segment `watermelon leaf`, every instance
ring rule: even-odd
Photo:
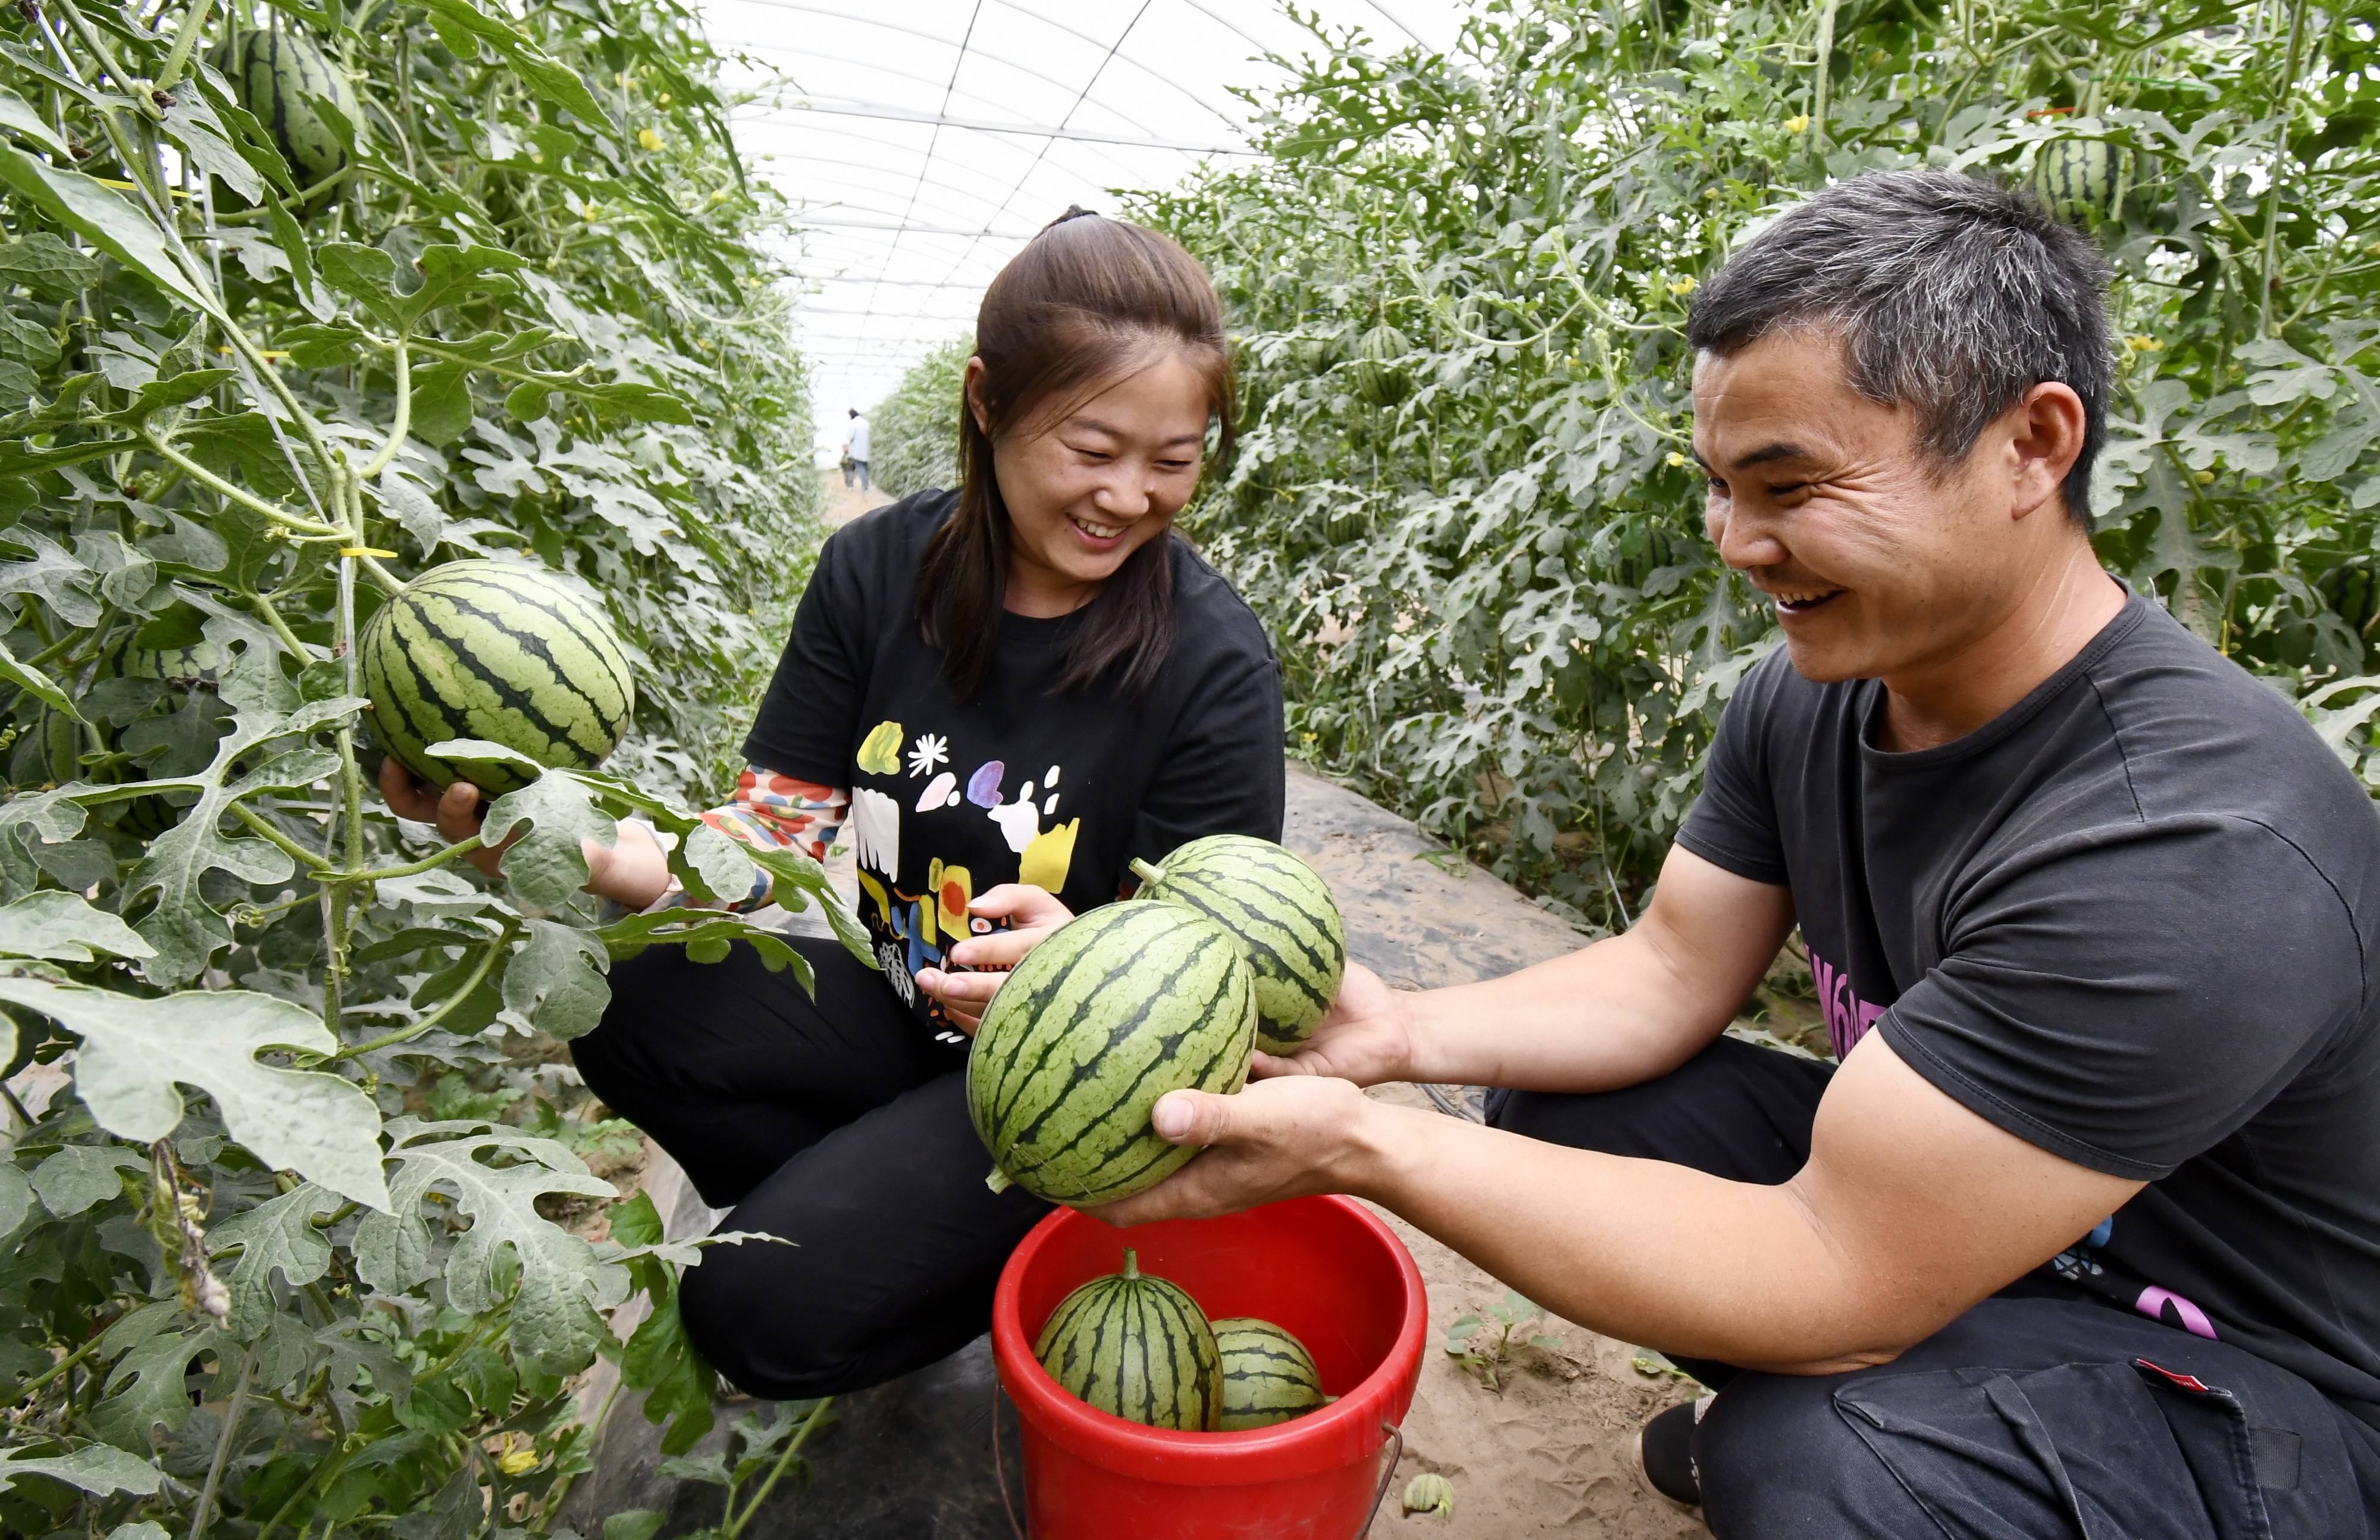
[[[485,246],[463,247],[442,243],[422,250],[415,264],[424,280],[419,288],[402,297],[397,308],[397,322],[408,332],[431,310],[482,296],[504,296],[518,292],[518,283],[512,275],[527,264],[524,259],[504,249]]]
[[[226,1280],[230,1295],[229,1329],[243,1340],[253,1340],[277,1307],[270,1279],[276,1268],[289,1287],[300,1287],[318,1280],[328,1271],[332,1255],[329,1243],[312,1222],[315,1217],[332,1212],[340,1207],[339,1195],[310,1181],[216,1225],[208,1234],[209,1249],[218,1255],[236,1249],[239,1258]]]
[[[81,1214],[96,1205],[120,1196],[125,1191],[122,1171],[148,1172],[148,1161],[121,1146],[67,1145],[43,1159],[31,1174],[30,1186],[51,1216],[63,1219]]]
[[[47,890],[30,893],[0,909],[0,955],[87,964],[103,952],[130,958],[153,956],[153,949],[117,916],[94,908],[79,894]]]
[[[591,838],[608,848],[617,840],[617,822],[599,809],[588,782],[573,772],[547,770],[536,781],[498,799],[486,812],[481,838],[493,846],[520,835],[506,851],[502,868],[509,890],[527,905],[542,911],[558,907],[584,887],[589,875],[581,842]],[[518,758],[501,746],[465,738],[430,746],[429,751],[443,758]]]
[[[158,229],[129,201],[84,174],[47,164],[11,145],[0,143],[0,182],[5,182],[52,218],[79,235],[171,297],[198,309],[212,311],[216,307],[194,286],[176,263]]]
[[[523,80],[539,95],[573,113],[590,126],[607,124],[609,119],[579,77],[507,21],[480,9],[472,0],[423,0],[434,29],[449,48],[465,59],[477,57],[481,42],[512,62]]]
[[[376,1111],[357,1085],[336,1074],[260,1065],[254,1056],[273,1047],[327,1055],[339,1046],[316,1015],[294,1002],[246,990],[191,991],[158,998],[139,998],[98,988],[24,977],[0,977],[0,998],[40,1013],[84,1039],[75,1062],[76,1091],[103,1129],[142,1145],[166,1137],[180,1123],[185,1109],[177,1083],[199,1086],[210,1095],[231,1134],[272,1168],[294,1170],[341,1195],[375,1208],[386,1208],[391,1198],[380,1169]]]
[[[271,739],[316,730],[362,709],[362,697],[344,697],[303,705],[291,714],[244,712],[215,746],[211,764],[195,774],[149,781],[155,790],[197,790],[200,798],[178,825],[157,837],[126,882],[121,903],[128,907],[154,892],[157,903],[135,928],[158,952],[144,963],[144,974],[152,983],[172,984],[192,977],[231,937],[230,928],[200,886],[210,871],[224,870],[254,883],[284,882],[295,873],[295,863],[285,852],[259,839],[226,837],[217,826],[233,804],[263,793],[299,791],[336,770],[337,757],[316,746],[276,755],[235,781],[225,782],[235,760]]]
[[[342,241],[323,244],[312,253],[316,271],[323,284],[357,301],[372,316],[393,326],[403,325],[404,309],[395,286],[396,260],[380,248]]]
[[[541,1031],[559,1040],[570,1040],[596,1028],[612,993],[604,975],[610,959],[603,944],[581,930],[555,922],[534,918],[528,920],[528,940],[506,963],[502,989],[505,1017],[526,1030]]]
[[[612,1200],[616,1192],[560,1143],[478,1122],[427,1122],[401,1116],[386,1124],[397,1170],[391,1183],[395,1208],[365,1217],[354,1242],[358,1273],[374,1289],[395,1295],[426,1276],[433,1250],[421,1200],[433,1190],[449,1192],[470,1226],[455,1242],[443,1270],[449,1304],[472,1315],[495,1309],[508,1297],[504,1276],[516,1267],[518,1280],[508,1329],[516,1351],[554,1373],[572,1373],[591,1362],[606,1329],[596,1311],[619,1303],[628,1282],[625,1268],[601,1263],[588,1242],[545,1219],[534,1207],[539,1196],[557,1193]],[[516,1162],[501,1168],[484,1162],[495,1156]]]
[[[4,640],[0,640],[0,679],[18,686],[53,709],[62,712],[73,720],[81,721],[81,715],[57,685],[40,670],[18,661],[7,649]]]
[[[54,1455],[31,1455],[20,1449],[0,1450],[0,1493],[9,1490],[15,1478],[26,1475],[44,1475],[65,1482],[102,1497],[121,1492],[146,1495],[156,1493],[164,1476],[155,1467],[131,1454],[105,1445],[95,1444],[72,1452]]]
[[[48,152],[67,160],[73,158],[71,151],[28,102],[5,86],[0,86],[0,127],[22,135]]]

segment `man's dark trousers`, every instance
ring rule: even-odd
[[[2044,1275],[2034,1275],[1980,1304],[1887,1365],[1832,1376],[1776,1375],[1688,1360],[1684,1366],[1719,1393],[1696,1429],[1694,1449],[1708,1524],[1719,1540],[2362,1540],[2380,1534],[2380,1437],[2295,1375],[2246,1352],[2125,1311]],[[1591,1095],[1496,1091],[1488,1105],[1491,1125],[1551,1143],[1685,1165],[1734,1180],[1775,1185],[1805,1164],[1815,1110],[1833,1066],[1724,1037],[1672,1074],[1626,1090]]]

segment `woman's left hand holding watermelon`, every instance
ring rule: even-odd
[[[1038,942],[1075,916],[1070,907],[1039,887],[1011,882],[994,887],[975,898],[968,906],[969,917],[1006,922],[1001,928],[959,941],[950,948],[945,958],[957,972],[931,965],[919,970],[915,977],[919,987],[939,1000],[962,1028],[972,1035],[1004,977]]]

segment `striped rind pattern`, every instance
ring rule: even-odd
[[[2067,219],[2095,219],[2107,213],[2114,203],[2119,166],[2117,148],[2104,140],[2078,138],[2056,139],[2042,146],[2037,154],[2031,184],[2034,192],[2053,212]]]
[[[1327,1403],[1317,1367],[1305,1348],[1293,1334],[1271,1322],[1254,1317],[1228,1317],[1211,1322],[1222,1367],[1222,1399],[1217,1431],[1234,1431],[1267,1426],[1296,1417]]]
[[[974,1040],[966,1071],[970,1112],[979,1136],[1010,1181],[1052,1201],[1084,1207],[1114,1201],[1155,1185],[1197,1153],[1160,1139],[1148,1122],[1155,1100],[1172,1089],[1236,1092],[1246,1079],[1257,1023],[1254,980],[1238,945],[1213,921],[1182,906],[1130,903],[1099,908],[1066,924],[1034,949],[1002,984]]]
[[[1217,1425],[1224,1398],[1218,1340],[1201,1310],[1186,1291],[1168,1280],[1145,1275],[1116,1274],[1087,1282],[1062,1299],[1036,1340],[1035,1353],[1045,1369],[1062,1388],[1096,1408],[1147,1426],[1179,1431],[1212,1431]]]
[[[339,139],[308,98],[309,93],[329,99],[352,123],[361,118],[360,109],[348,79],[310,39],[275,28],[248,32],[237,41],[237,69],[231,71],[241,103],[262,122],[302,188],[322,180],[346,166],[346,153]]]
[[[1312,1032],[1333,1001],[1344,971],[1344,924],[1327,886],[1308,864],[1274,843],[1247,836],[1217,834],[1188,843],[1162,862],[1160,879],[1144,888],[1139,896],[1187,906],[1213,918],[1243,944],[1254,975],[1259,1019],[1257,1046],[1270,1054],[1292,1053]]]
[[[442,787],[461,776],[496,795],[527,783],[519,770],[498,763],[450,764],[429,756],[426,746],[449,738],[478,738],[500,743],[552,768],[589,769],[601,762],[626,730],[634,709],[632,669],[606,615],[567,583],[536,567],[472,560],[441,566],[416,580],[372,615],[358,638],[358,660],[374,733],[385,748],[424,779]]]

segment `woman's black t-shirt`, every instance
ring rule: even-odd
[[[1175,608],[1175,640],[1154,684],[1137,698],[1101,686],[1055,693],[1082,612],[1049,620],[1005,613],[990,669],[973,701],[954,699],[941,650],[923,640],[914,613],[917,576],[927,543],[954,510],[955,493],[922,492],[852,521],[827,540],[745,749],[752,765],[851,792],[844,836],[857,855],[860,911],[887,978],[933,1025],[947,1025],[912,979],[966,934],[972,896],[1012,880],[1044,887],[1078,913],[1114,900],[1130,882],[1129,860],[1160,858],[1184,841],[1224,831],[1279,839],[1283,817],[1282,698],[1279,668],[1261,624],[1236,593],[1177,536],[1168,535]]]

